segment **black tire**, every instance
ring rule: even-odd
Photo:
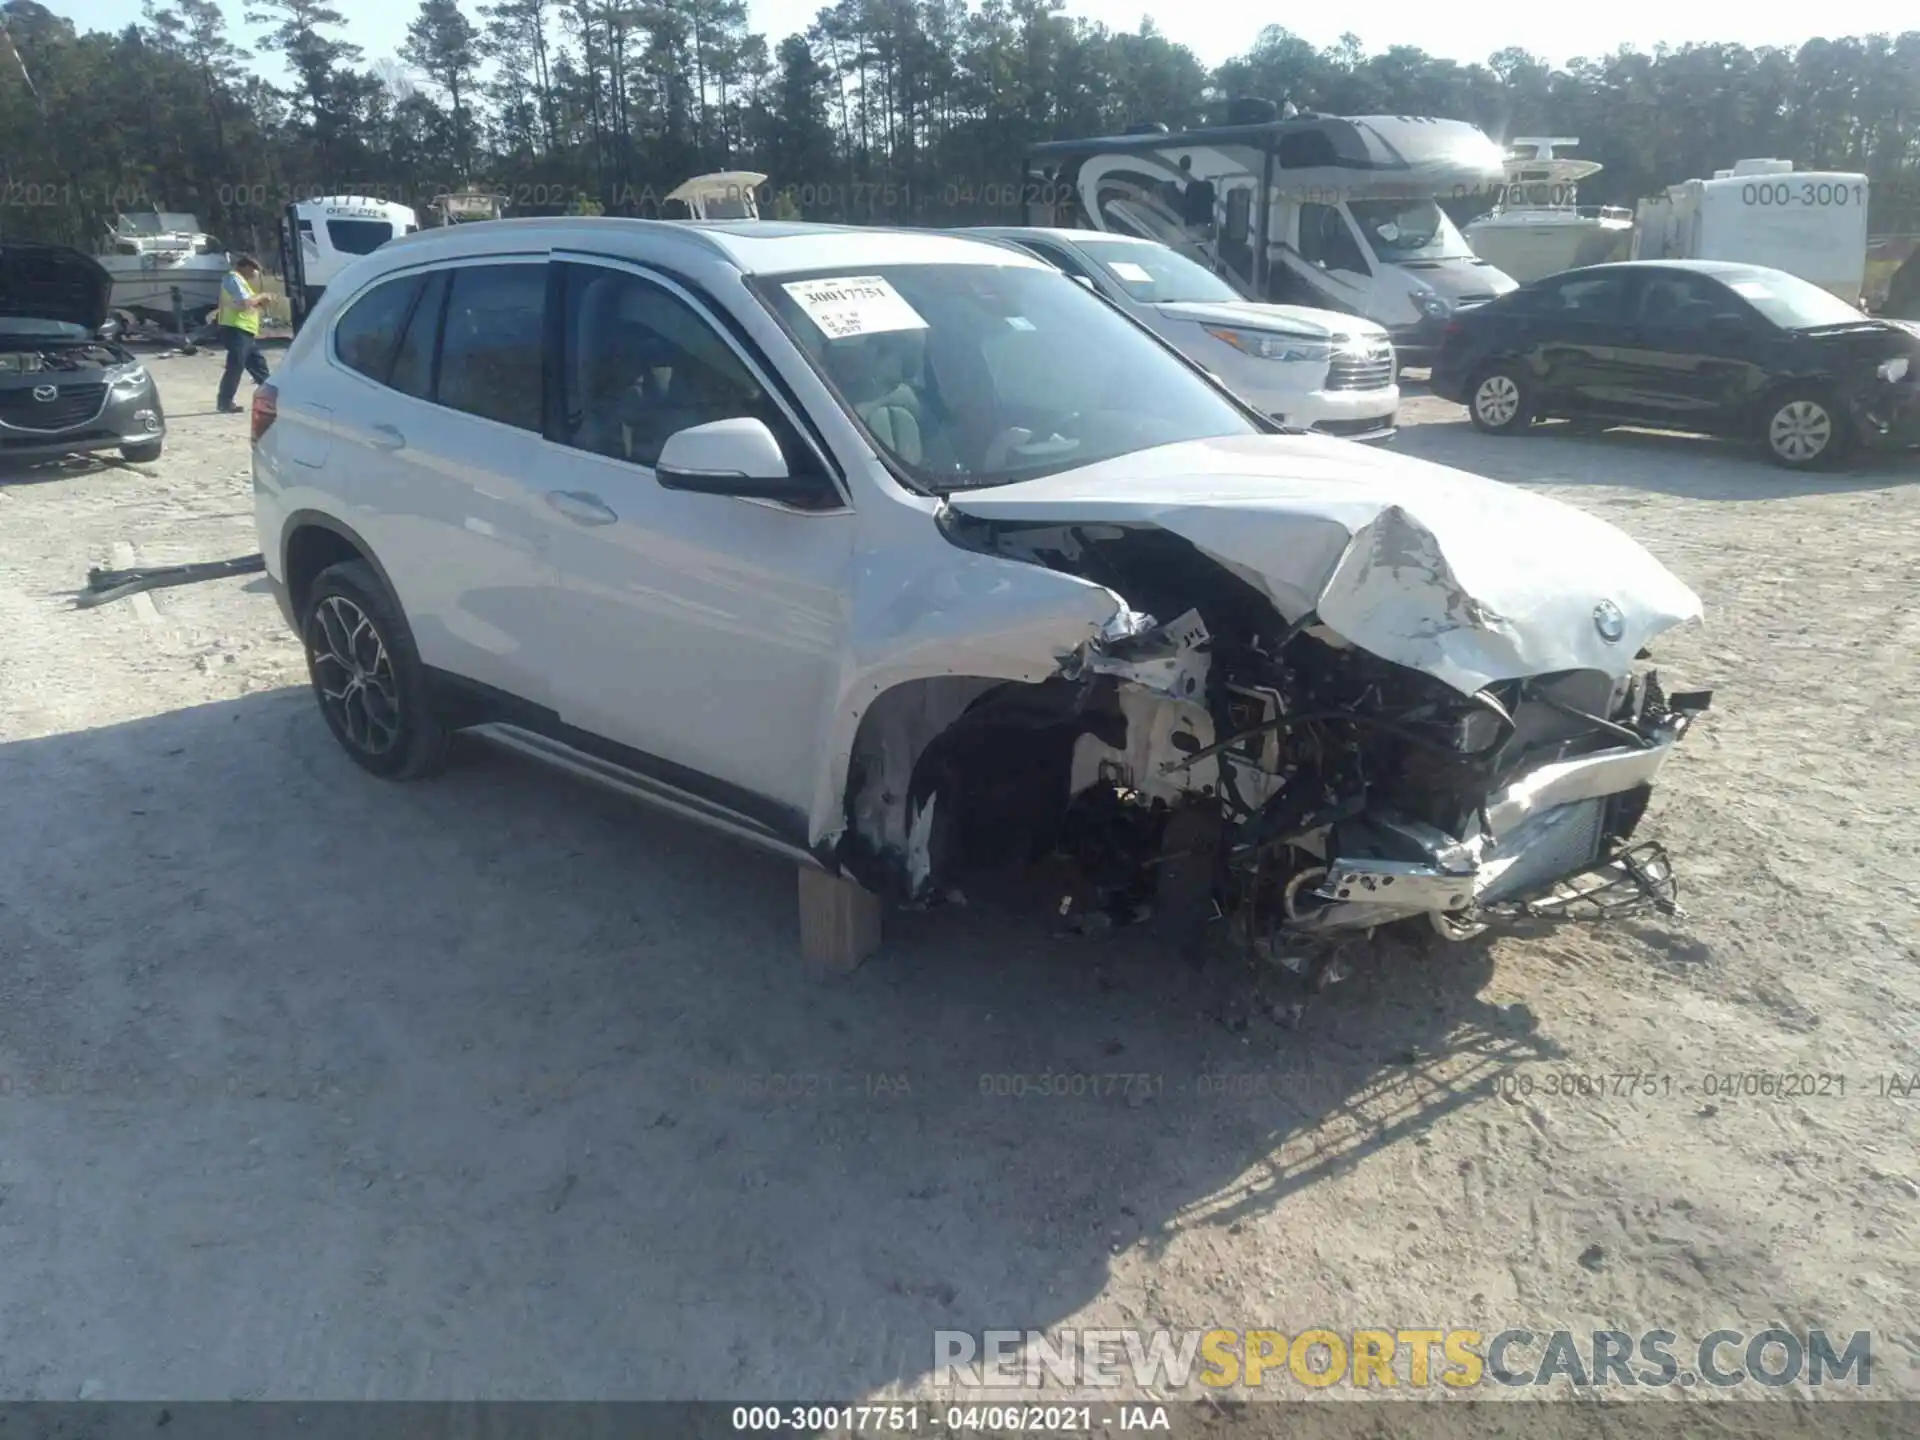
[[[304,601],[301,625],[315,697],[329,730],[354,762],[378,777],[395,780],[421,779],[445,766],[452,736],[433,711],[425,671],[402,612],[370,565],[360,559],[330,565],[315,578]]]
[[[1497,364],[1478,373],[1467,394],[1467,406],[1472,423],[1483,433],[1501,436],[1526,433],[1535,419],[1535,403],[1530,380],[1518,368]]]
[[[125,461],[136,464],[156,462],[162,456],[164,441],[155,441],[121,447],[120,454]]]
[[[1817,387],[1799,386],[1782,390],[1769,398],[1763,407],[1759,427],[1759,439],[1772,463],[1793,471],[1815,471],[1839,463],[1851,450],[1855,439],[1849,414],[1826,390]]]

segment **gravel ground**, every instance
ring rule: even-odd
[[[1678,753],[1645,827],[1678,855],[1689,917],[1446,948],[1383,942],[1293,1028],[1272,1018],[1270,982],[1223,965],[1195,971],[1146,935],[1070,940],[986,909],[892,919],[886,951],[851,978],[812,977],[798,961],[792,872],[773,861],[504,757],[476,754],[434,784],[384,786],[340,756],[310,702],[299,652],[258,578],[174,589],[80,613],[69,606],[89,567],[221,558],[254,549],[244,418],[213,415],[214,356],[156,359],[174,427],[162,462],[13,470],[0,486],[0,1395],[11,1398],[823,1398],[928,1393],[934,1331],[1095,1326],[1618,1328],[1873,1330],[1876,1396],[1920,1397],[1920,1106],[1883,1078],[1918,1073],[1920,465],[1906,460],[1840,477],[1792,478],[1719,444],[1635,433],[1488,441],[1436,399],[1411,399],[1401,449],[1550,492],[1622,524],[1702,592],[1709,623],[1659,646],[1670,684],[1716,690],[1715,708]],[[996,1096],[994,1076],[1159,1076],[1143,1095]],[[1843,1077],[1845,1094],[1708,1096],[1709,1076],[1812,1071]],[[1602,1093],[1548,1094],[1570,1074],[1601,1077]],[[1606,1078],[1638,1072],[1658,1093],[1628,1097]]]

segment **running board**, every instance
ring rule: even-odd
[[[809,869],[824,869],[813,854],[778,835],[760,823],[699,796],[597,756],[591,755],[550,737],[503,722],[489,722],[463,732],[583,780],[745,842]]]

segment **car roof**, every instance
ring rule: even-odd
[[[788,273],[897,264],[1009,264],[1048,269],[1042,262],[981,240],[964,239],[949,232],[759,220],[669,221],[598,217],[532,217],[479,222],[424,230],[392,240],[373,253],[408,265],[439,258],[466,258],[550,248],[574,248],[633,259],[635,245],[644,245],[652,258],[718,261],[746,274]]]
[[[1596,272],[1624,272],[1629,273],[1671,271],[1695,273],[1711,276],[1746,275],[1768,272],[1769,267],[1742,262],[1694,259],[1667,259],[1613,262],[1577,267],[1579,273]],[[1574,271],[1563,271],[1542,279],[1559,278]]]
[[[1159,248],[1169,248],[1161,242],[1148,238],[1085,228],[1061,227],[977,226],[946,232],[961,236],[973,232],[996,237],[1013,238],[1025,237],[1046,238],[1072,243],[1090,240],[1106,241]]]

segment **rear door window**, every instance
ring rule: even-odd
[[[1551,287],[1543,287],[1532,310],[1536,314],[1588,322],[1610,322],[1622,318],[1626,312],[1627,278],[1620,274],[1571,277]]]
[[[352,303],[336,325],[333,338],[336,357],[350,369],[386,385],[399,339],[423,279],[417,274],[395,278],[378,285]]]
[[[547,265],[542,262],[480,265],[453,269],[442,329],[435,399],[442,405],[525,430],[542,430]]]

